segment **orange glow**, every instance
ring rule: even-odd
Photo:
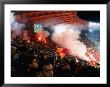
[[[96,66],[96,62],[93,60],[91,60],[89,61],[90,65],[95,66]]]
[[[67,52],[67,49],[65,48],[57,48],[56,53],[57,51],[58,56],[59,54],[62,59],[66,54]]]
[[[43,31],[42,30],[38,32],[37,31],[36,37],[39,42],[45,42],[46,44],[46,39]]]
[[[66,55],[64,53],[60,53],[61,58],[62,58]]]
[[[41,40],[43,38],[39,37],[38,36],[38,40]]]

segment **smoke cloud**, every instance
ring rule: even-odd
[[[56,43],[62,46],[63,47],[68,49],[69,50],[69,54],[73,56],[75,56],[87,61],[89,61],[89,57],[88,57],[85,55],[86,51],[86,47],[83,43],[82,41],[81,43],[79,39],[82,37],[79,36],[81,32],[81,30],[77,28],[81,27],[77,25],[64,24],[60,24],[58,25],[57,25],[53,27],[54,31],[53,35],[52,36],[52,40]]]
[[[12,12],[11,15],[11,30],[14,31],[13,37],[14,36],[15,37],[20,34],[23,28],[25,28],[25,24],[17,22],[16,19],[15,15],[14,17],[14,12]]]

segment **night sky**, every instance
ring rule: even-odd
[[[94,22],[100,22],[100,11],[78,11],[77,14],[81,19]]]

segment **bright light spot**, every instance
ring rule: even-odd
[[[77,58],[76,61],[77,62],[78,62]]]
[[[89,32],[92,32],[94,30],[89,29]]]
[[[28,42],[29,43],[30,43],[29,39]]]
[[[43,38],[39,37],[38,36],[38,40],[41,40]]]
[[[92,32],[93,30],[100,29],[100,23],[93,22],[89,22],[88,27],[89,27],[89,31]]]
[[[46,41],[43,42],[48,43]]]
[[[89,22],[89,27],[93,27],[100,26],[100,23],[93,22]]]

